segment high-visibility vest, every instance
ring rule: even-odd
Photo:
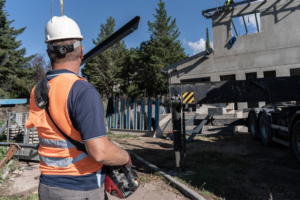
[[[230,5],[231,0],[227,0],[227,4],[225,5]],[[230,8],[225,8],[225,10],[229,9]]]
[[[104,166],[94,160],[85,153],[79,150],[60,133],[52,122],[44,109],[39,109],[35,102],[35,88],[31,91],[30,102],[30,111],[28,120],[25,127],[29,128],[36,127],[40,142],[38,152],[40,156],[40,169],[42,174],[47,175],[69,175],[74,176],[87,175],[98,171]],[[67,102],[70,91],[74,83],[78,80],[87,80],[74,74],[61,74],[49,81],[50,88],[48,96],[49,96],[49,111],[54,121],[62,131],[76,141],[83,142],[80,134],[73,126],[68,113]]]

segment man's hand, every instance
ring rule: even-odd
[[[131,170],[132,166],[131,156],[130,158],[129,156],[129,159],[125,165],[125,167],[129,170]]]
[[[127,165],[130,160],[130,164],[131,164],[131,160],[129,154],[124,150],[120,148],[113,143],[106,137],[101,137],[99,138],[92,139],[90,140],[84,141],[87,151],[90,157],[92,157],[95,161],[99,162],[104,165],[113,166]]]

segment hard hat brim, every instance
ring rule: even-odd
[[[45,40],[45,43],[47,43],[58,40],[71,39],[79,39],[83,40],[83,39],[82,35],[81,37],[58,37],[52,38],[48,40]]]

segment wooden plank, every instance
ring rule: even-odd
[[[13,143],[4,155],[3,159],[0,161],[0,168],[2,168],[6,163],[6,162],[10,160],[20,147],[17,146],[19,145],[14,144]]]

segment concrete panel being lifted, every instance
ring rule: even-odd
[[[179,71],[170,73],[171,84],[180,83],[180,80],[195,79],[205,77],[209,77],[211,81],[220,81],[220,76],[227,75],[235,75],[236,80],[246,80],[246,73],[256,73],[256,78],[263,78],[266,71],[275,71],[276,77],[290,76],[290,69],[300,68],[300,28],[299,24],[300,14],[300,0],[269,0],[267,1],[254,2],[242,6],[238,6],[230,10],[212,13],[213,40],[214,52],[209,55],[209,59],[198,58],[182,65],[177,65]],[[232,19],[255,13],[259,13],[260,27],[260,32],[246,35],[236,36],[237,40],[231,48],[230,39],[232,38],[234,30],[232,30]],[[237,106],[241,107],[242,103]]]

